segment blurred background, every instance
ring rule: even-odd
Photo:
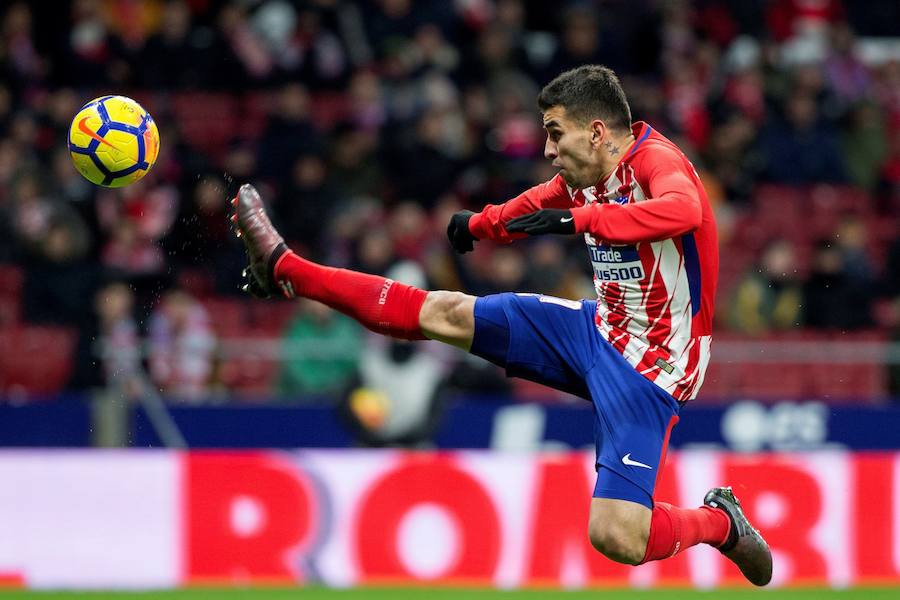
[[[340,586],[398,576],[401,580],[461,578],[509,586],[532,580],[510,564],[501,520],[497,570],[470,572],[442,555],[415,568],[347,559],[353,533],[310,526],[371,498],[398,462],[422,460],[448,470],[446,456],[426,449],[482,449],[463,471],[491,502],[501,502],[497,481],[519,481],[521,511],[554,514],[528,482],[590,478],[590,456],[564,453],[575,469],[555,475],[553,454],[496,453],[500,450],[548,451],[592,449],[591,407],[578,399],[505,376],[491,365],[435,343],[408,344],[374,336],[341,315],[310,301],[253,301],[238,292],[244,252],[228,225],[229,198],[243,181],[260,187],[280,231],[296,251],[330,265],[381,274],[415,285],[481,294],[522,290],[572,298],[593,297],[589,262],[580,238],[539,238],[501,247],[484,242],[464,258],[453,254],[444,234],[451,213],[504,201],[555,173],[542,155],[544,139],[535,95],[558,72],[586,63],[605,63],[620,74],[636,120],[646,120],[679,145],[698,168],[718,218],[722,260],[712,361],[700,397],[685,408],[673,436],[675,481],[667,490],[699,504],[704,478],[720,472],[773,488],[753,497],[787,564],[775,581],[844,585],[864,580],[900,582],[900,377],[900,8],[896,0],[614,0],[541,2],[536,0],[75,0],[73,2],[0,2],[0,446],[0,471],[22,485],[1,511],[21,535],[0,543],[0,581],[37,586],[174,586],[189,581],[318,581]],[[208,507],[200,482],[219,490],[226,473],[281,473],[311,497],[307,530],[285,547],[324,548],[325,566],[221,556],[221,541],[265,537],[266,484],[233,492],[251,504],[232,505],[220,538],[191,538],[216,529],[208,521],[177,525],[136,490],[157,490],[142,461],[157,477],[175,464],[197,478],[164,484]],[[91,494],[134,494],[154,547],[166,554],[151,521],[201,545],[179,550],[181,575],[63,565],[34,536],[35,495],[52,504],[63,489],[83,500],[53,536],[100,527],[110,536],[97,556],[151,551],[132,540],[126,552]],[[106,93],[132,96],[153,114],[162,135],[159,161],[143,181],[118,191],[94,187],[75,172],[65,146],[70,119],[86,101]],[[572,570],[523,558],[535,578],[560,583],[689,581],[700,586],[733,581],[696,566],[635,576],[603,566]],[[426,513],[409,532],[411,565],[444,521]],[[816,533],[805,547],[789,507],[809,504],[814,493],[821,519],[801,525]],[[90,447],[169,448],[158,452],[87,452]],[[832,541],[853,538],[858,548],[832,557]],[[854,499],[879,497],[869,514],[858,513]],[[418,448],[421,454],[362,450],[373,447]],[[291,448],[287,455],[222,449]]]

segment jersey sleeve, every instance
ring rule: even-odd
[[[567,186],[561,176],[558,174],[550,180],[529,189],[512,199],[502,204],[486,206],[481,212],[471,216],[469,223],[469,230],[477,239],[489,239],[503,243],[509,243],[514,240],[528,237],[523,233],[510,233],[506,231],[505,225],[510,219],[545,208],[571,208],[573,204],[572,197]]]
[[[577,232],[589,234],[610,244],[629,244],[658,241],[679,236],[698,229],[702,223],[701,183],[686,159],[673,149],[660,146],[647,153],[635,170],[638,180],[647,182],[649,198],[643,201],[622,205],[614,203],[604,204],[592,204],[572,209]]]

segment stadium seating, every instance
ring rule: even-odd
[[[23,279],[23,274],[21,268],[13,265],[0,265],[0,328],[16,324],[19,320],[21,315],[21,298]]]
[[[883,333],[872,331],[852,333],[835,333],[800,329],[793,331],[775,333],[752,339],[732,333],[723,332],[715,336],[713,355],[702,390],[702,400],[729,400],[740,397],[774,401],[792,398],[817,398],[827,402],[857,402],[876,403],[887,395],[886,376],[883,365],[867,356],[854,357],[852,347],[847,343],[857,343],[867,350],[877,346],[868,345],[886,341]],[[777,353],[761,351],[756,361],[745,352],[734,355],[728,350],[757,343],[759,348],[769,347]],[[843,344],[843,354],[823,357],[814,351],[830,344]]]
[[[37,396],[54,394],[62,390],[68,381],[72,368],[74,348],[77,338],[77,331],[67,328],[40,326],[19,325],[0,330],[0,356],[5,357],[0,363],[0,393],[10,396],[24,395]]]
[[[781,237],[794,243],[799,277],[807,272],[814,245],[820,240],[832,237],[843,217],[851,214],[865,222],[869,236],[867,249],[877,269],[883,265],[886,250],[900,226],[897,220],[878,214],[876,201],[864,190],[847,186],[826,185],[799,187],[764,183],[757,186],[751,202],[738,210],[729,236],[723,236],[718,297],[719,307],[727,306],[738,280],[757,262],[766,244]],[[883,367],[877,364],[805,364],[794,362],[781,365],[746,362],[732,365],[714,357],[703,391],[705,397],[728,397],[738,393],[764,398],[823,395],[844,398],[878,398],[885,394]],[[187,142],[218,160],[236,137],[252,142],[263,132],[275,99],[273,92],[257,92],[240,95],[211,92],[184,92],[171,94],[163,104],[151,91],[135,96],[161,116],[171,114]],[[30,393],[57,391],[64,386],[71,351],[70,332],[28,327],[21,324],[22,269],[16,266],[0,265],[0,335],[6,344],[25,343],[26,352],[12,353],[1,368],[0,389],[15,386]],[[209,272],[199,267],[180,272],[179,284],[204,303],[219,339],[234,342],[243,339],[278,341],[296,310],[295,303],[279,301],[262,302],[214,295],[214,283]],[[238,391],[269,393],[277,362],[252,356],[239,359],[225,358],[220,366],[221,383]],[[322,91],[311,96],[311,120],[326,127],[345,118],[350,110],[348,96]],[[541,391],[525,385],[518,391],[525,396],[541,396]],[[724,321],[717,324],[716,340],[728,339]],[[802,339],[822,339],[817,333],[799,332]],[[39,355],[45,360],[32,361],[24,357]],[[51,340],[63,340],[58,346]]]

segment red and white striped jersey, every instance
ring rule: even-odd
[[[570,208],[577,232],[583,233],[593,267],[595,287],[598,295],[596,327],[636,370],[682,402],[695,398],[701,386],[710,355],[713,310],[718,271],[718,246],[715,220],[704,189],[695,169],[676,145],[641,121],[632,125],[635,141],[615,169],[605,180],[586,190],[572,190],[559,175],[503,204],[488,206],[470,219],[469,226],[474,236],[507,243],[525,235],[507,233],[505,225],[510,219],[544,208]]]

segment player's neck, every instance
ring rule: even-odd
[[[629,133],[619,136],[611,136],[601,143],[602,149],[603,166],[601,176],[598,181],[604,181],[613,173],[622,159],[626,155],[636,140],[635,136],[630,131]]]

